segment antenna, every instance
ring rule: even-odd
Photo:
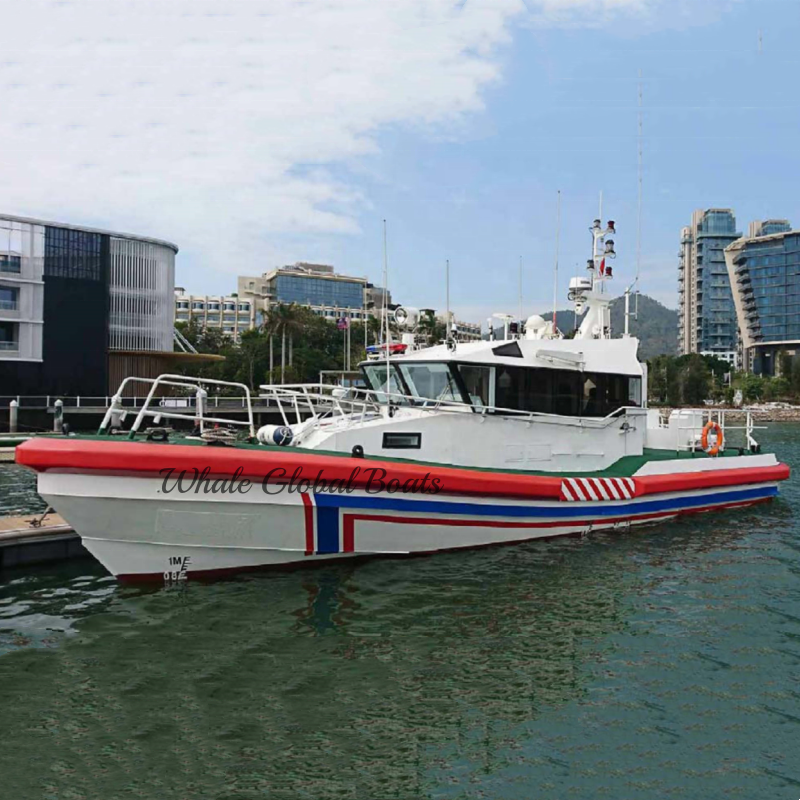
[[[519,284],[518,288],[519,300],[519,322],[521,326],[522,320],[523,296],[522,282],[523,270],[523,259],[520,254],[519,261],[519,276],[518,280]]]
[[[643,96],[642,73],[640,68],[639,73],[638,98],[638,186],[637,209],[637,234],[636,257],[636,271],[634,285],[636,289],[636,302],[634,318],[638,320],[638,300],[639,296],[638,285],[640,276],[641,264],[642,215],[643,197]]]
[[[446,341],[449,341],[451,333],[450,304],[449,272],[449,258],[446,261],[446,319]]]
[[[558,189],[557,198],[557,217],[556,240],[555,256],[554,277],[553,317],[553,335],[555,336],[557,329],[557,321],[558,275],[559,264],[560,242],[561,212],[561,193]]]
[[[388,260],[387,237],[387,224],[385,218],[383,224],[384,266],[384,282],[383,305],[383,313],[385,321],[385,337],[386,359],[386,388],[387,406],[389,402],[390,380],[390,357],[389,334],[388,295]]]
[[[631,316],[638,321],[639,301],[639,293],[638,288],[641,266],[641,244],[643,192],[643,103],[642,72],[640,68],[638,86],[638,130],[637,141],[638,145],[637,204],[637,229],[636,252],[636,271],[634,281],[625,289],[625,305],[624,338],[629,337],[629,321]],[[632,315],[630,312],[630,293],[635,287],[635,309]]]

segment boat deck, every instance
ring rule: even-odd
[[[580,473],[581,477],[633,477],[646,463],[658,461],[713,458],[703,451],[682,451],[645,448],[642,455],[625,456],[603,470]],[[447,467],[457,469],[462,468],[474,472],[497,473],[546,477],[573,477],[575,472],[556,472],[458,465],[389,456],[382,454],[364,453],[364,459],[368,461],[377,461],[404,464],[413,464],[435,468]],[[270,446],[245,442],[238,442],[225,447],[248,451],[284,451],[288,453],[316,454],[347,459],[352,458],[351,453],[318,449],[312,450],[290,446]],[[208,447],[208,444],[195,437],[172,435],[167,442],[148,441],[143,435],[133,440],[137,443],[163,447],[173,445]],[[118,444],[129,440],[122,436],[75,435],[69,438],[96,441],[112,441]],[[749,455],[736,448],[730,448],[715,458],[725,458]]]

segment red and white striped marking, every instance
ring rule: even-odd
[[[636,487],[634,479],[630,478],[567,478],[562,481],[561,488],[561,500],[569,502],[580,502],[630,500],[636,496]]]

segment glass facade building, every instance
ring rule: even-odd
[[[109,370],[122,358],[172,354],[173,326],[174,258],[178,248],[168,242],[71,225],[0,214],[0,338],[0,383],[6,395],[84,395],[104,396],[118,387]],[[151,363],[137,363],[136,375],[149,368]]]
[[[278,273],[273,280],[273,295],[276,302],[350,309],[363,308],[364,298],[364,281],[349,280],[338,277],[318,277],[310,275],[295,275]]]
[[[733,287],[737,314],[745,357],[745,366],[758,374],[773,375],[779,368],[778,353],[783,350],[795,356],[795,350],[800,347],[800,231],[793,231],[789,230],[740,240],[729,246],[726,251],[727,266]]]
[[[681,353],[714,353],[729,358],[736,352],[738,336],[736,312],[724,253],[725,248],[742,236],[736,230],[736,220],[732,209],[709,209],[694,212],[692,225],[682,230],[679,270],[679,349]]]

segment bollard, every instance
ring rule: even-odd
[[[17,433],[18,427],[18,408],[19,404],[16,400],[12,400],[9,405],[9,433]]]
[[[63,401],[59,399],[55,401],[54,430],[55,433],[63,433]]]

